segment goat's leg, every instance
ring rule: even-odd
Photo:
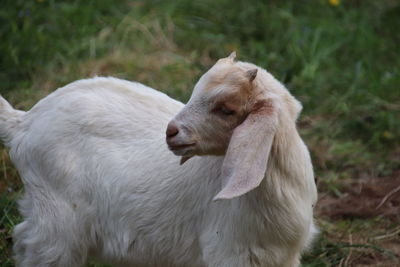
[[[51,194],[42,195],[38,195],[39,190],[36,189],[34,198],[31,194],[26,193],[20,203],[20,210],[24,217],[24,221],[19,224],[15,227],[13,235],[16,266],[30,267],[31,266],[39,267],[52,266],[62,267],[73,266],[79,267],[84,265],[87,255],[87,247],[75,213],[64,200],[58,198]]]

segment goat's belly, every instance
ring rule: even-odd
[[[203,266],[200,258],[202,254],[197,230],[202,216],[208,212],[210,203],[209,190],[217,190],[218,178],[221,160],[215,158],[193,158],[183,166],[179,166],[178,160],[173,156],[170,160],[164,157],[165,163],[158,163],[159,168],[151,172],[151,162],[143,162],[140,170],[133,166],[130,176],[120,177],[104,188],[106,182],[102,182],[103,190],[96,190],[101,194],[107,194],[107,198],[102,202],[97,202],[95,208],[102,223],[93,226],[93,231],[98,232],[101,238],[98,246],[99,254],[113,260],[121,259],[137,266]],[[198,162],[204,161],[209,168],[200,171],[202,164]],[[147,174],[141,173],[143,169],[147,170]],[[215,189],[209,188],[215,182]],[[215,164],[208,164],[211,160]],[[137,164],[133,159],[132,164]],[[101,198],[100,194],[97,198]]]
[[[186,236],[184,240],[180,240],[178,244],[176,242],[181,232],[175,232],[163,233],[161,237],[156,236],[157,232],[156,230],[152,233],[144,233],[132,232],[132,228],[119,228],[117,232],[114,229],[114,235],[104,236],[101,241],[101,245],[95,248],[91,253],[94,257],[116,265],[131,266],[152,266],[156,267],[171,266],[195,266],[205,266],[200,258],[201,252],[196,242],[193,243],[194,237],[190,236]]]

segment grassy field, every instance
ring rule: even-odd
[[[252,62],[267,69],[283,82],[305,106],[299,122],[300,132],[311,150],[320,193],[320,201],[317,207],[317,221],[321,229],[321,234],[314,247],[303,259],[303,266],[392,266],[399,264],[400,246],[400,192],[395,190],[400,182],[400,3],[394,0],[300,1],[207,0],[197,1],[183,0],[93,1],[3,0],[0,12],[0,66],[1,94],[17,108],[28,109],[40,99],[59,87],[75,80],[96,75],[111,75],[144,83],[182,101],[187,100],[196,81],[218,58],[227,56],[233,50],[237,51],[239,59]],[[0,266],[13,266],[11,258],[11,230],[20,220],[15,203],[21,193],[22,184],[8,157],[7,150],[2,148],[0,154]]]

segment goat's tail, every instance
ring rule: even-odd
[[[17,133],[18,133],[22,115],[26,113],[26,112],[14,109],[4,98],[0,96],[0,140],[5,143],[8,147],[10,143]]]

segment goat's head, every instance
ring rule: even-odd
[[[166,133],[167,143],[170,149],[175,155],[182,156],[181,165],[193,155],[225,155],[222,170],[222,178],[223,188],[214,199],[229,199],[242,195],[258,186],[264,177],[271,148],[278,121],[277,111],[277,104],[257,79],[261,70],[253,65],[241,65],[235,62],[235,52],[228,57],[221,59],[207,72],[199,80],[187,105],[170,121]]]

